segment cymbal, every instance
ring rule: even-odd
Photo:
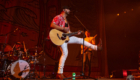
[[[12,47],[10,45],[6,45],[5,50],[4,48],[4,52],[7,52],[12,51]]]
[[[0,43],[0,48],[1,52],[3,49],[3,45],[5,44],[5,47],[4,52],[7,52],[12,51],[12,47],[10,45],[6,44],[5,43]]]

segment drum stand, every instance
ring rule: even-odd
[[[43,76],[41,79],[49,79],[45,76],[46,68],[46,57],[45,59],[46,56],[44,52],[43,50],[42,54],[43,53],[39,58],[40,65],[41,63],[43,66],[44,75]]]
[[[4,77],[8,80],[8,75],[9,77],[7,70],[7,65],[8,67],[7,60],[5,58],[4,61],[3,70],[0,70],[4,73],[2,75],[4,80]]]
[[[40,77],[37,73],[36,68],[35,70],[36,62],[37,62],[36,58],[32,61],[34,61],[33,65],[34,63],[34,67],[32,73],[30,72],[27,77],[29,79],[36,79],[36,77],[37,75],[39,79]],[[39,69],[39,74],[40,72],[40,67]],[[30,65],[30,64],[29,63],[29,65]]]

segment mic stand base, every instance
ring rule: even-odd
[[[48,79],[45,77],[45,73],[46,65],[43,65],[44,69],[44,76],[40,79]]]
[[[84,76],[84,73],[82,72],[81,71],[80,75],[76,75],[75,77],[69,77],[62,79],[64,80],[71,79],[77,77]]]

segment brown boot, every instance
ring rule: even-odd
[[[97,50],[102,50],[102,40],[100,38],[99,44],[97,46]]]
[[[56,77],[57,79],[61,79],[65,78],[62,72],[62,74],[57,73]]]

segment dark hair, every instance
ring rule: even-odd
[[[20,42],[16,42],[17,45],[24,45]]]
[[[62,9],[71,9],[70,6],[63,6]]]

